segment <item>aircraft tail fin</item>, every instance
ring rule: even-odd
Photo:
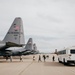
[[[35,43],[33,45],[33,50],[35,50],[36,52],[37,48],[37,47]]]
[[[15,19],[12,24],[5,37],[3,40],[5,42],[9,42],[14,43],[20,45],[26,44],[25,43],[24,37],[23,24],[22,19],[19,17],[15,18]]]
[[[33,42],[32,38],[29,38],[29,39],[25,47],[26,50],[33,50]]]

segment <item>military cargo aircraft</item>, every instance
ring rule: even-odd
[[[15,18],[15,19],[7,33],[4,39],[2,40],[4,41],[0,41],[0,56],[3,56],[7,58],[10,57],[11,62],[12,60],[12,56],[20,56],[20,59],[22,55],[25,55],[34,54],[35,50],[33,48],[33,42],[32,38],[29,38],[28,42],[27,42],[26,46],[25,44],[24,35],[23,26],[22,19],[19,17]],[[23,47],[24,45],[25,45],[25,47]]]

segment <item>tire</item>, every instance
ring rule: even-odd
[[[58,62],[61,63],[61,62],[58,57]]]
[[[67,62],[66,64],[65,59],[63,59],[63,64],[66,65],[67,65]]]

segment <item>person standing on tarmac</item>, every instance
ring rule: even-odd
[[[54,57],[53,55],[52,60],[55,61],[55,56]]]
[[[35,56],[33,56],[33,61],[35,61]]]
[[[43,54],[44,63],[46,59],[46,58],[45,54],[44,56]]]
[[[39,55],[38,63],[40,60],[41,62],[41,56]]]
[[[23,62],[22,57],[21,55],[20,57],[20,61]]]

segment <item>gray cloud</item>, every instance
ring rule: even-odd
[[[38,16],[39,17],[43,19],[48,20],[50,22],[54,22],[58,23],[63,22],[61,20],[50,15],[41,14],[37,14]]]

